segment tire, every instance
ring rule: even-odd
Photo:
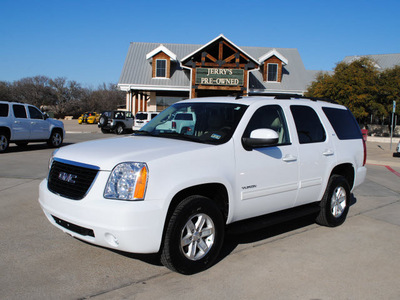
[[[316,222],[321,225],[331,227],[335,227],[343,224],[346,219],[349,210],[350,196],[350,190],[349,185],[347,181],[343,176],[339,175],[332,175],[329,180],[327,188],[324,194],[323,198],[320,203],[321,209],[319,214],[316,219]]]
[[[60,147],[63,141],[63,137],[61,132],[58,130],[53,130],[49,139],[47,142],[47,144],[51,147]]]
[[[9,143],[9,139],[7,135],[3,132],[0,132],[0,153],[4,153],[8,149]]]
[[[124,133],[124,126],[121,124],[117,124],[116,128],[115,129],[115,133],[118,135],[120,135]]]
[[[224,237],[224,219],[221,212],[218,208],[215,203],[208,198],[196,195],[190,196],[181,202],[175,209],[166,226],[166,231],[163,245],[161,253],[161,261],[163,265],[172,270],[184,274],[193,274],[209,268],[214,262],[218,256],[222,246]]]
[[[107,117],[103,115],[103,116],[100,117],[99,122],[100,127],[105,127],[103,126],[107,125],[108,119]]]

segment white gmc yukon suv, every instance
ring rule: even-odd
[[[39,109],[32,105],[28,104],[13,102],[0,101],[0,153],[6,152],[11,142],[16,144],[18,146],[24,147],[30,142],[46,142],[51,147],[60,147],[65,136],[65,132],[63,122],[49,118],[46,114],[42,113]]]
[[[76,238],[104,247],[135,253],[159,253],[161,261],[169,269],[185,274],[191,274],[208,268],[216,259],[223,243],[225,229],[230,224],[264,215],[269,216],[278,211],[287,212],[304,207],[317,207],[316,223],[327,226],[338,226],[344,222],[349,209],[352,190],[364,181],[366,174],[366,151],[361,132],[352,114],[347,108],[333,103],[303,99],[277,99],[270,97],[246,97],[237,99],[227,98],[201,98],[182,101],[170,106],[132,136],[113,139],[90,141],[61,148],[53,154],[48,177],[40,185],[39,201],[46,216],[52,224]],[[179,113],[189,113],[195,116],[195,124],[189,128],[166,128],[164,121]]]

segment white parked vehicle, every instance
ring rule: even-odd
[[[400,141],[399,141],[396,148],[396,152],[393,153],[393,157],[400,157]]]
[[[39,186],[39,202],[49,221],[58,228],[79,239],[101,246],[123,251],[141,253],[160,253],[161,262],[170,269],[185,274],[198,272],[211,266],[220,253],[226,226],[256,217],[280,211],[286,215],[294,209],[311,209],[317,211],[316,223],[328,226],[338,226],[345,221],[351,202],[351,191],[365,180],[366,172],[366,148],[359,127],[350,111],[343,106],[326,102],[303,99],[277,99],[270,97],[252,97],[238,98],[225,97],[192,99],[176,103],[165,110],[131,137],[92,141],[61,148],[54,154],[48,176]],[[195,116],[193,130],[184,132],[160,129],[168,116],[189,112]]]
[[[140,129],[149,122],[160,113],[158,112],[151,111],[149,112],[137,112],[135,116],[135,119],[134,124],[132,128],[135,131]]]
[[[33,105],[13,102],[0,101],[0,153],[4,152],[7,150],[10,143],[14,143],[20,146],[25,146],[30,142],[47,142],[50,147],[59,147],[62,143],[65,136],[65,132],[63,122],[56,120],[50,118]]]
[[[196,114],[192,112],[177,112],[176,114],[165,117],[164,120],[160,120],[157,126],[156,130],[163,133],[168,132],[176,132],[181,134],[185,134],[192,135],[196,121]]]

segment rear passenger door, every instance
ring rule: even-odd
[[[311,106],[295,105],[291,105],[290,108],[295,123],[297,135],[299,166],[299,190],[296,205],[300,205],[320,200],[324,192],[326,181],[328,177],[335,160],[335,154],[332,141],[322,123],[315,110]]]
[[[12,106],[14,118],[14,122],[12,126],[13,130],[11,139],[14,140],[28,140],[30,137],[30,121],[27,117],[27,112],[26,114],[25,106],[22,104],[13,104]]]
[[[28,109],[30,118],[31,134],[30,139],[33,140],[41,140],[49,138],[50,135],[49,122],[45,121],[43,115],[36,107],[32,106],[28,106]]]

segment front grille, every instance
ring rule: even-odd
[[[65,161],[54,160],[51,167],[48,178],[48,189],[52,192],[71,199],[78,200],[82,199],[86,194],[91,186],[99,170],[94,168],[97,168],[93,166],[79,166],[74,164],[73,162]]]
[[[53,218],[56,223],[61,226],[69,230],[79,234],[83,236],[88,236],[95,237],[94,232],[93,230],[83,227],[67,222],[52,215]]]

